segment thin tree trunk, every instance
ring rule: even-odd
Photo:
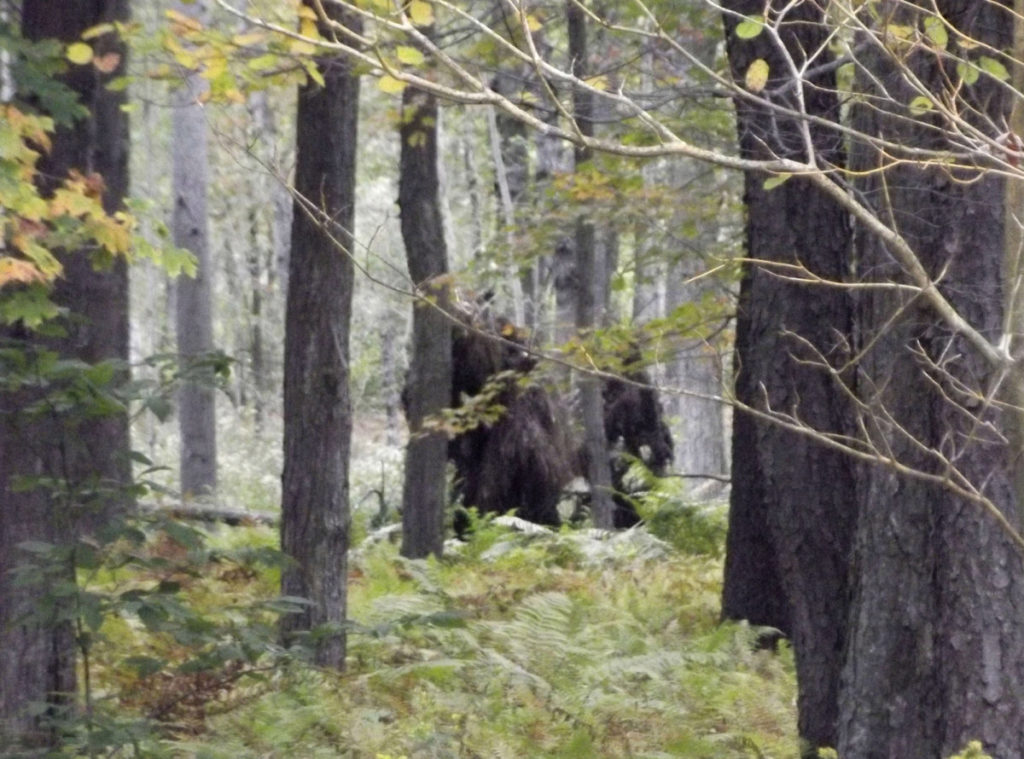
[[[797,665],[799,730],[809,750],[835,744],[840,670],[847,626],[849,554],[857,509],[853,468],[850,459],[813,441],[737,410],[733,422],[732,484],[722,616],[778,628],[791,637]],[[845,338],[852,330],[852,304],[843,289],[813,289],[777,278],[769,267],[748,263],[744,268],[736,325],[736,399],[753,407],[791,413],[818,431],[843,434],[849,430],[848,412],[835,380],[812,362],[823,360],[837,367],[849,356]],[[750,259],[804,265],[813,273],[833,282],[845,280],[850,243],[849,222],[844,210],[805,181],[795,178],[774,189],[764,189],[765,174],[749,173],[745,176],[746,250]],[[741,155],[761,159],[778,156],[807,157],[799,123],[740,97],[736,102]],[[788,79],[783,57],[769,34],[741,40],[735,33],[736,15],[725,15],[728,54],[733,77],[741,82],[754,59],[765,59],[773,76],[764,90],[768,94]],[[805,51],[818,51],[826,38],[822,11],[809,3],[791,7],[780,38],[799,63]],[[825,120],[839,118],[834,73],[822,73],[805,87],[806,111]],[[809,127],[819,163],[843,164],[841,138],[823,126]],[[744,15],[760,15],[765,8],[759,0],[728,0],[726,9]],[[776,98],[794,108],[792,87]],[[829,63],[826,52],[814,64]]]
[[[452,402],[452,329],[445,313],[450,301],[449,285],[442,278],[449,271],[439,196],[438,159],[438,108],[433,96],[410,89],[403,93],[399,195],[402,232],[411,280],[429,302],[416,303],[413,310],[412,351],[406,389],[406,411],[410,436],[406,452],[403,494],[403,524],[402,555],[419,559],[430,554],[440,555],[442,551],[446,495],[447,437],[443,432],[428,430],[424,424]]]
[[[318,62],[325,86],[309,81],[299,89],[296,142],[297,150],[295,189],[298,194],[293,219],[286,316],[284,398],[284,468],[282,480],[282,550],[296,561],[282,573],[282,593],[307,598],[312,604],[305,612],[284,617],[281,624],[285,638],[323,626],[329,628],[317,637],[315,661],[324,666],[342,670],[345,660],[345,634],[340,628],[346,616],[347,560],[350,521],[348,471],[352,429],[349,365],[349,341],[354,271],[351,257],[355,202],[359,78],[345,59],[324,59]],[[303,207],[303,199],[316,209]]]
[[[528,130],[524,123],[499,110],[492,110],[493,118],[492,151],[494,155],[496,191],[502,213],[499,218],[503,227],[509,264],[514,280],[511,284],[514,295],[514,316],[516,323],[532,330],[535,326],[537,285],[535,261],[521,259],[522,247],[519,243],[523,233],[524,211],[523,206],[526,201],[529,175]],[[522,71],[511,72],[505,71],[498,74],[492,83],[493,88],[504,95],[517,100],[516,83],[522,82],[524,75]]]
[[[604,422],[604,407],[601,378],[582,371],[577,380],[581,420],[584,433],[584,451],[591,498],[591,513],[594,524],[603,529],[613,529],[615,505],[612,496],[612,484]],[[578,282],[575,325],[579,335],[588,335],[602,324],[607,294],[604,257],[605,246],[598,245],[594,223],[583,209],[576,223],[575,245],[576,261],[575,269]],[[566,6],[572,74],[582,80],[587,77],[587,32],[585,11],[572,1]],[[593,97],[584,90],[576,87],[573,94],[574,117],[581,132],[586,135],[593,135]],[[580,171],[591,159],[590,150],[578,147],[574,153],[576,172]]]
[[[24,415],[26,398],[3,392],[0,401],[0,652],[0,742],[40,748],[57,744],[58,737],[29,707],[41,703],[74,706],[76,691],[75,654],[76,640],[68,609],[54,593],[55,585],[76,582],[71,561],[48,566],[27,586],[14,585],[11,572],[29,558],[16,547],[24,541],[41,541],[67,549],[82,530],[96,530],[131,505],[128,415],[107,416],[72,428],[62,416],[28,420]],[[91,66],[72,66],[63,79],[90,113],[72,125],[58,127],[49,152],[42,155],[38,163],[44,193],[52,191],[73,169],[87,175],[96,172],[104,181],[103,205],[108,212],[121,211],[128,184],[128,130],[124,95],[105,88],[110,77],[123,75],[125,47],[110,34],[90,40],[98,54],[117,53],[122,59],[114,72],[102,75]],[[52,297],[73,316],[64,324],[67,336],[49,341],[42,348],[91,364],[111,360],[127,363],[129,352],[127,267],[120,259],[107,270],[95,271],[87,251],[63,253],[64,274]],[[128,20],[128,0],[69,4],[56,13],[51,2],[27,0],[22,5],[22,32],[28,40],[58,39],[66,43],[79,39],[83,31],[102,22]],[[68,489],[64,496],[49,488],[25,490],[15,486],[15,477],[51,477]],[[5,329],[3,337],[14,339],[30,357],[38,348],[18,329]],[[52,608],[40,603],[40,597],[54,601]],[[45,716],[62,716],[60,711]]]
[[[714,342],[691,339],[682,342],[678,355],[673,357],[666,368],[667,385],[682,388],[685,393],[666,399],[671,403],[672,415],[679,420],[678,433],[674,436],[675,470],[688,475],[728,475],[728,467],[722,403],[711,398],[721,395],[723,388],[722,358]],[[709,278],[702,278],[691,284],[685,283],[703,271],[704,262],[690,258],[670,268],[666,288],[666,312],[670,313],[686,303],[700,302],[716,284]],[[699,485],[717,481],[710,478],[693,480]],[[722,492],[718,487],[709,492]]]
[[[215,398],[214,376],[212,370],[192,368],[196,361],[213,350],[212,319],[212,263],[210,258],[207,207],[207,196],[209,180],[206,116],[199,99],[207,85],[197,71],[185,72],[183,83],[172,93],[173,212],[171,225],[174,244],[190,251],[196,257],[197,267],[195,278],[182,275],[177,278],[176,318],[179,361],[190,377],[179,390],[180,470],[180,489],[184,499],[211,494],[216,490],[217,472]],[[205,23],[209,16],[209,7],[201,0],[190,5],[179,4],[178,10]]]

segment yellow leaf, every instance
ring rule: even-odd
[[[174,23],[187,31],[197,32],[202,30],[202,25],[198,20],[172,9],[165,12],[166,17]]]
[[[89,63],[93,57],[93,50],[91,46],[83,42],[76,42],[69,45],[65,54],[68,60],[72,63],[79,65],[84,65]]]
[[[413,23],[418,26],[430,26],[434,21],[433,10],[430,3],[423,0],[411,0],[408,7],[408,14]]]
[[[424,56],[421,51],[415,48],[407,46],[399,46],[396,50],[396,55],[399,61],[404,64],[416,66],[421,65],[424,61]]]
[[[531,14],[526,16],[526,24],[530,32],[536,32],[542,28],[542,23],[535,15]]]
[[[761,92],[764,88],[768,80],[769,74],[769,65],[764,59],[758,58],[752,62],[745,75],[745,82],[747,89],[755,93]]]
[[[94,38],[115,30],[114,24],[107,22],[109,23],[102,23],[89,28],[82,33],[81,38],[85,40]]]
[[[39,269],[29,262],[9,257],[0,257],[0,287],[12,282],[30,283],[35,282],[45,283],[48,279]]]
[[[266,34],[261,31],[255,31],[235,35],[232,39],[232,43],[239,47],[248,47],[262,43],[266,38]]]
[[[289,43],[288,47],[290,52],[297,55],[311,55],[317,53],[317,47],[315,44],[299,39],[292,39]]]
[[[319,40],[321,37],[318,26],[315,20],[303,19],[300,24],[300,33],[303,37],[314,40]]]
[[[601,75],[585,79],[585,83],[598,90],[607,91],[609,83],[606,76]]]
[[[378,86],[381,91],[390,94],[397,94],[402,92],[405,88],[406,84],[388,75],[384,75],[378,79]]]

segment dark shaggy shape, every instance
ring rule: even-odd
[[[504,513],[514,509],[519,517],[541,524],[556,525],[560,522],[557,507],[561,492],[572,476],[570,453],[572,449],[557,407],[545,390],[535,385],[523,387],[520,380],[534,368],[536,361],[518,346],[520,335],[507,320],[490,316],[485,309],[463,309],[461,316],[467,327],[457,330],[453,344],[453,406],[462,405],[465,400],[484,391],[493,394],[492,404],[505,409],[496,422],[482,423],[454,438],[449,445],[449,456],[456,468],[455,491],[466,507],[475,506],[483,513]]]
[[[616,508],[613,521],[617,528],[628,528],[641,520],[629,498],[636,493],[630,493],[624,480],[632,461],[639,458],[655,476],[664,476],[673,457],[673,443],[656,390],[651,387],[649,375],[641,368],[634,368],[627,373],[624,380],[614,379],[606,380],[603,387],[605,432],[612,458],[611,466]]]
[[[570,436],[563,410],[542,387],[525,381],[537,362],[521,348],[522,335],[508,320],[490,314],[485,300],[459,307],[458,316],[464,326],[456,329],[453,341],[453,408],[465,406],[470,398],[484,395],[487,409],[475,426],[451,439],[448,456],[456,468],[455,493],[465,507],[475,506],[481,513],[505,513],[514,509],[519,517],[541,524],[559,525],[557,505],[567,484],[576,472],[587,471],[581,455]],[[656,475],[663,475],[672,459],[673,443],[655,390],[646,386],[650,381],[637,356],[631,358],[624,380],[613,379],[604,381],[605,429],[609,447],[616,508],[613,524],[621,529],[639,522],[625,479],[632,461],[639,459]]]

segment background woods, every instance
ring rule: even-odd
[[[504,2],[170,2],[70,2],[59,11],[29,0],[0,3],[0,633],[0,738],[3,756],[835,756],[1024,756],[1021,496],[1019,327],[1021,38],[1019,9],[987,0],[674,3]]]

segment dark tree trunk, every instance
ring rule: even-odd
[[[582,371],[577,379],[580,413],[584,436],[584,452],[591,499],[591,514],[595,526],[605,529],[614,528],[615,505],[612,496],[612,484],[604,422],[604,407],[601,378]],[[578,283],[575,325],[579,334],[586,335],[602,325],[606,297],[604,247],[598,244],[596,226],[584,208],[576,223],[575,246],[575,272]],[[581,6],[569,1],[567,13],[570,60],[573,75],[581,79],[588,77],[586,13]],[[581,134],[593,136],[593,96],[581,88],[575,88],[573,94],[574,118]],[[578,146],[574,152],[575,170],[579,171],[591,161],[592,155],[588,149]]]
[[[449,284],[443,280],[448,268],[439,194],[437,103],[432,96],[407,88],[403,95],[399,196],[402,232],[411,280],[428,302],[417,302],[413,309],[412,352],[406,388],[406,411],[410,436],[406,452],[403,494],[403,527],[402,554],[413,559],[441,553],[443,544],[447,454],[447,438],[444,433],[425,429],[424,422],[450,404],[452,391],[452,327],[444,312],[450,301]]]
[[[74,583],[71,562],[50,567],[37,577],[40,587],[12,585],[11,571],[28,558],[15,546],[30,539],[68,548],[81,530],[95,530],[131,503],[128,415],[107,416],[73,428],[63,416],[29,420],[23,414],[27,398],[5,392],[0,398],[0,648],[0,736],[39,747],[55,743],[56,736],[25,709],[33,703],[73,704],[76,690],[74,633],[70,623],[56,618],[67,611],[57,601],[52,616],[39,616],[41,595],[50,593],[55,583]],[[121,209],[128,183],[128,124],[122,108],[126,97],[105,88],[110,77],[124,74],[124,46],[108,35],[91,41],[98,53],[117,52],[123,57],[116,71],[102,75],[92,65],[72,66],[62,80],[77,93],[90,115],[56,130],[51,151],[38,161],[44,192],[51,191],[74,169],[84,174],[99,173],[105,184],[103,202],[108,213]],[[55,288],[54,299],[72,315],[65,325],[66,337],[45,342],[44,348],[91,364],[108,360],[128,362],[128,273],[123,259],[104,270],[95,270],[86,251],[63,253],[64,275]],[[77,40],[83,31],[101,22],[128,19],[128,0],[62,4],[58,13],[49,1],[25,0],[22,7],[22,31],[27,39]],[[62,496],[51,489],[23,490],[13,487],[12,479],[21,476],[52,477],[68,490]],[[4,338],[22,338],[17,330],[5,330]],[[34,346],[23,342],[21,348],[31,355]]]
[[[849,459],[808,438],[759,421],[737,409],[733,428],[732,486],[722,615],[775,627],[791,637],[797,663],[799,732],[810,748],[835,744],[840,667],[848,615],[848,566],[856,509],[853,468]],[[768,268],[749,263],[745,268],[738,307],[736,345],[736,398],[743,404],[793,415],[822,433],[848,432],[847,410],[835,380],[825,371],[797,360],[826,361],[836,367],[848,357],[846,338],[851,329],[852,305],[844,290],[810,287],[781,280]],[[765,174],[749,173],[745,178],[747,255],[752,259],[797,264],[830,281],[844,281],[850,246],[849,219],[841,208],[806,181],[795,178],[771,190],[764,190]],[[736,102],[741,153],[747,158],[808,157],[797,122],[739,97]],[[786,82],[784,58],[767,33],[745,41],[735,36],[736,17],[725,16],[729,60],[734,79],[741,82],[754,59],[766,60],[772,73],[765,94]],[[820,8],[809,3],[791,7],[781,36],[798,63],[804,51],[817,51],[826,38]],[[839,118],[833,73],[822,74],[805,92],[807,113],[829,120]],[[819,163],[843,165],[841,141],[836,133],[819,126],[810,127]],[[728,0],[727,9],[746,15],[760,15],[764,5],[754,0]],[[775,99],[792,108],[795,102],[792,88]]]
[[[838,748],[843,757],[948,756],[972,739],[984,741],[986,752],[1003,759],[1024,757],[1024,574],[1018,548],[982,508],[934,484],[900,476],[889,467],[873,466],[861,472],[861,516],[856,538],[857,576],[841,706]],[[861,366],[861,397],[874,413],[866,426],[872,443],[902,464],[942,478],[954,467],[1019,529],[1020,522],[1005,430],[1012,425],[1011,412],[980,402],[995,387],[997,372],[929,310],[892,289],[870,289],[862,296],[859,319],[867,352]],[[881,218],[893,220],[947,298],[974,328],[993,339],[1002,331],[1004,294],[1003,179],[992,172],[897,166],[880,171],[887,159],[863,144],[852,155],[853,168],[865,171],[857,189]],[[883,87],[892,109],[858,107],[853,124],[867,134],[918,146],[950,148],[932,127],[907,122],[903,105],[911,93],[901,68],[871,51],[862,85],[871,94]],[[980,0],[940,2],[936,10],[969,37],[995,49],[1008,49],[1014,23],[1006,8]],[[872,281],[906,281],[886,248],[867,236],[858,245],[859,269]],[[983,78],[957,95],[997,124],[1005,124],[1005,97]],[[915,56],[907,61],[917,78],[938,93],[955,77],[937,56]],[[917,23],[908,11],[892,4],[894,22]]]
[[[195,277],[179,276],[176,281],[176,329],[179,360],[189,376],[179,391],[180,469],[180,489],[184,499],[211,494],[216,490],[217,478],[215,399],[214,375],[205,362],[201,370],[196,361],[213,350],[212,287],[213,268],[210,255],[207,212],[208,162],[206,112],[199,99],[207,85],[197,71],[189,71],[172,95],[173,214],[172,229],[174,244],[188,250],[196,257],[197,269]],[[208,23],[209,10],[204,3],[180,4],[178,10]]]
[[[299,89],[296,144],[297,150],[295,189],[316,210],[312,212],[298,200],[293,217],[286,318],[284,397],[284,468],[282,482],[282,550],[296,561],[282,575],[282,593],[307,598],[312,604],[306,612],[285,617],[282,622],[284,637],[326,625],[335,628],[344,623],[346,611],[347,555],[350,525],[348,475],[352,423],[349,379],[349,339],[353,277],[351,251],[355,201],[355,174],[359,80],[348,62],[340,58],[319,61],[325,84],[321,87],[310,80]],[[322,665],[338,669],[344,668],[345,635],[334,628],[316,644],[316,660]]]

